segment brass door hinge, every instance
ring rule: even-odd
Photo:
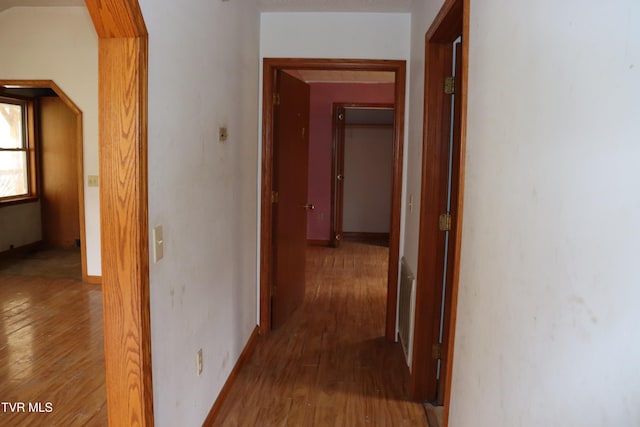
[[[441,359],[441,355],[442,345],[438,343],[432,345],[432,358],[436,360]]]
[[[452,222],[452,218],[450,213],[444,213],[446,214],[441,214],[439,218],[439,230],[442,231],[449,231],[451,230]]]
[[[454,76],[450,76],[445,78],[444,92],[448,95],[456,93],[455,92],[455,78]]]
[[[271,194],[271,200],[272,204],[274,204],[278,203],[279,199],[279,193],[276,191],[272,191]]]
[[[279,93],[274,93],[273,96],[273,104],[277,106],[280,105],[280,101],[281,101]]]

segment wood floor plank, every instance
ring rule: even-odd
[[[24,402],[26,411],[13,413],[0,410],[0,425],[15,426],[107,426],[103,339],[102,301],[100,286],[84,284],[76,278],[80,276],[79,254],[72,251],[51,251],[36,254],[14,263],[4,260],[0,266],[0,394],[2,402]],[[28,403],[41,403],[43,412],[29,412]],[[52,403],[52,412],[47,412],[46,402]]]
[[[324,426],[427,426],[423,406],[407,400],[408,388],[403,373],[405,368],[400,346],[386,341],[384,337],[388,248],[352,242],[346,242],[340,248],[308,247],[306,278],[307,282],[305,302],[281,328],[259,339],[255,350],[239,373],[215,421],[215,426],[254,426],[259,425]]]

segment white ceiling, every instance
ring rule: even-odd
[[[327,12],[331,11],[340,12],[379,12],[386,13],[403,12],[407,13],[411,11],[411,6],[412,0],[258,0],[261,11],[272,12],[298,11],[313,12]],[[16,6],[25,6],[29,7],[46,6],[84,6],[84,0],[0,0],[0,11]],[[225,0],[228,1],[257,1],[255,0]]]
[[[17,6],[32,7],[47,6],[84,6],[85,4],[84,0],[0,0],[0,12],[6,9]]]
[[[411,6],[412,0],[258,0],[261,11],[272,11],[279,12],[294,11],[317,12],[326,12],[330,11],[341,12],[383,12],[381,13],[411,12]],[[245,0],[234,0],[237,1],[247,1]]]

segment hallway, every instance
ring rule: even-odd
[[[345,242],[340,249],[321,247],[309,247],[307,253],[307,288],[304,304],[282,328],[273,332],[267,337],[260,337],[254,353],[249,358],[237,378],[217,418],[216,426],[427,426],[422,405],[405,401],[407,385],[404,380],[405,365],[399,344],[387,343],[384,338],[384,323],[388,248],[359,243]]]

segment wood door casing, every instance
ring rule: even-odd
[[[333,132],[334,136],[332,162],[332,201],[330,246],[338,248],[340,245],[343,229],[343,207],[344,185],[344,150],[345,128],[345,109],[343,104],[334,104],[333,109]]]
[[[309,120],[310,89],[309,85],[281,71],[277,78],[279,102],[275,109],[275,126],[274,165],[273,188],[277,193],[277,199],[273,205],[273,239],[272,318],[271,322],[272,328],[277,328],[285,322],[296,308],[303,303],[305,290],[305,275],[307,216],[305,205],[307,205]]]

